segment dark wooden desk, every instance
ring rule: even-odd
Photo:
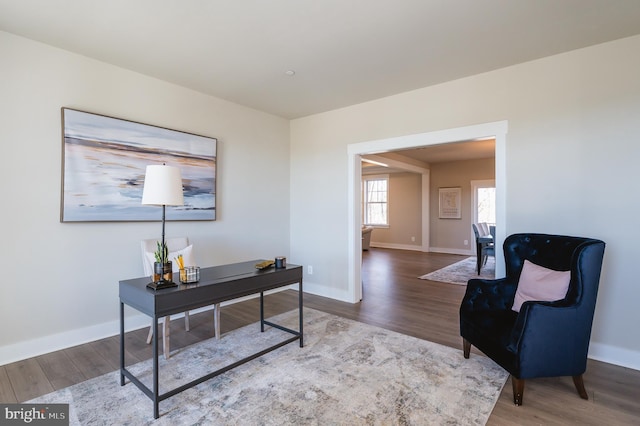
[[[301,266],[288,264],[284,269],[276,269],[256,270],[255,265],[263,260],[255,260],[246,262],[201,269],[200,282],[156,291],[145,287],[149,281],[148,277],[119,281],[120,310],[120,383],[124,387],[126,377],[154,402],[154,418],[159,418],[159,402],[209,379],[294,341],[299,340],[300,347],[303,347],[303,294],[302,281],[303,275]],[[158,332],[153,333],[153,389],[149,389],[125,367],[124,304],[152,317],[156,331],[159,318],[257,293],[260,293],[260,329],[264,333],[264,326],[268,325],[292,334],[294,336],[277,344],[163,394],[159,395],[158,348]],[[264,320],[264,291],[289,285],[299,283],[299,330],[295,331]]]

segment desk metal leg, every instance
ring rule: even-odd
[[[159,373],[158,369],[159,365],[158,360],[158,317],[154,315],[153,320],[153,325],[154,329],[153,338],[153,395],[154,415],[154,419],[159,419]]]
[[[264,332],[265,330],[264,315],[264,293],[262,292],[260,292],[260,322],[261,332]]]
[[[299,331],[265,320],[264,292],[253,288],[254,292],[260,292],[260,312],[261,332],[265,332],[265,326],[273,327],[291,334],[289,338],[260,351],[219,369],[164,393],[160,395],[159,372],[159,341],[158,324],[160,319],[155,309],[144,312],[152,314],[152,325],[153,329],[152,338],[152,386],[146,385],[126,368],[125,361],[124,304],[129,302],[126,297],[132,297],[131,301],[135,302],[135,298],[130,295],[123,297],[121,292],[120,309],[120,332],[121,336],[120,359],[121,366],[120,371],[121,386],[125,385],[125,379],[128,379],[152,400],[154,419],[158,419],[160,415],[159,410],[159,403],[164,400],[228,371],[240,365],[255,359],[299,339],[301,348],[304,344],[303,339],[303,290],[302,277],[299,275]],[[285,277],[286,281],[279,281],[275,278],[265,281],[259,281],[255,287],[268,288],[295,284],[297,277]],[[216,309],[219,313],[219,304]],[[131,306],[137,306],[134,302]],[[288,280],[293,278],[293,282]],[[121,281],[121,291],[123,283]]]
[[[300,280],[299,285],[299,326],[300,340],[299,344],[302,349],[303,345],[303,287],[302,280]]]
[[[123,372],[125,365],[124,346],[125,342],[124,327],[124,303],[120,301],[120,385],[124,387],[125,381],[125,377]]]

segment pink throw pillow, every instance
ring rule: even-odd
[[[512,310],[518,312],[525,301],[555,301],[564,299],[567,293],[570,281],[570,271],[555,271],[530,262],[525,260],[518,284],[513,306]]]

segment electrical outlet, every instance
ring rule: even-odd
[[[412,236],[411,239],[412,242],[415,242],[416,238],[415,236]]]
[[[313,267],[312,265],[308,265],[307,271],[308,275],[313,275]]]
[[[466,247],[469,243],[468,240],[464,240],[464,244]]]

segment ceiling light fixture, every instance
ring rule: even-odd
[[[361,158],[362,161],[373,165],[381,166],[385,167],[389,167],[389,165],[384,163],[369,159],[365,158]]]
[[[284,72],[286,73],[285,74],[290,77],[294,76],[297,73],[293,70],[288,70]]]

